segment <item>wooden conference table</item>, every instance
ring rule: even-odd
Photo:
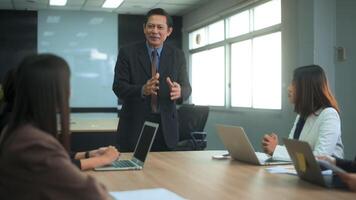
[[[352,199],[356,199],[356,193],[352,193],[348,191],[333,189],[328,189],[302,181],[296,176],[284,174],[271,174],[267,172],[263,166],[255,166],[235,161],[227,160],[212,160],[212,155],[220,154],[226,151],[192,151],[188,152],[151,152],[148,156],[143,170],[139,171],[116,171],[100,172],[92,171],[86,172],[92,175],[105,185],[109,191],[120,191],[153,188],[165,188],[187,199],[270,199],[274,200],[281,199],[294,199],[298,200],[309,199],[328,199],[333,200]],[[122,154],[121,157],[124,158],[129,154]]]

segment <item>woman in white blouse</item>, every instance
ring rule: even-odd
[[[324,70],[320,66],[314,65],[295,68],[292,82],[288,88],[288,96],[290,103],[294,104],[294,110],[298,115],[289,135],[289,138],[305,141],[309,143],[313,151],[314,155],[330,155],[342,158],[343,156],[343,146],[341,138],[341,129],[338,104],[336,100],[330,91]],[[289,155],[284,146],[278,144],[278,136],[274,133],[264,135],[262,142],[262,145],[264,152],[271,155],[276,158],[283,159],[288,159]]]

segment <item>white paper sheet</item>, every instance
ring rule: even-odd
[[[265,169],[270,173],[275,174],[288,174],[297,175],[297,173],[294,167],[295,166],[275,166],[271,167]]]
[[[117,200],[131,200],[135,199],[154,200],[160,199],[165,200],[183,200],[184,198],[180,196],[175,193],[163,188],[156,188],[152,189],[147,189],[133,190],[127,191],[113,192],[109,192],[112,197]]]

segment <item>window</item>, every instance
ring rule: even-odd
[[[257,30],[281,23],[281,4],[280,0],[274,0],[272,1],[271,1],[261,5],[254,8],[254,30]]]
[[[190,34],[189,35],[189,49],[193,49],[198,48],[204,46],[208,44],[211,44],[224,40],[224,20],[222,20],[207,26],[199,29]]]
[[[208,45],[207,34],[207,30],[206,28],[202,28],[198,30],[193,32],[194,33],[189,34],[189,48],[192,49],[198,48],[206,45],[207,43]]]
[[[254,6],[247,10],[242,11],[217,22],[211,24],[189,34],[190,40],[190,46],[192,81],[192,103],[200,105],[221,106],[228,108],[234,108],[281,109],[281,10],[280,0],[272,0],[265,3]],[[193,38],[201,32],[205,39],[199,46],[195,45]],[[224,39],[225,29],[226,24],[226,39]]]
[[[224,40],[224,20],[222,20],[208,26],[209,40],[209,44],[210,44]]]
[[[232,107],[252,107],[252,49],[251,40],[247,40],[241,42],[235,43],[231,45],[231,104]]]
[[[228,31],[227,29],[228,34],[227,37],[234,37],[242,35],[248,33],[250,28],[249,21],[249,10],[242,12],[228,18],[227,17],[228,24]]]
[[[258,108],[281,109],[281,32],[271,34],[262,36],[253,39],[253,60],[253,68],[252,66],[253,72],[253,107]]]
[[[205,105],[224,106],[225,98],[224,99],[225,94],[224,87],[225,89],[224,78],[225,80],[224,59],[224,47],[219,47],[214,49],[203,51],[193,54],[192,55],[192,77],[196,77],[192,79],[192,88],[197,88],[196,90],[194,89],[192,93],[192,101],[196,104],[201,105]]]

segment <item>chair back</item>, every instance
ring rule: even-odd
[[[179,140],[191,139],[191,132],[200,132],[204,131],[205,125],[208,117],[209,111],[209,107],[207,106],[198,106],[189,104],[185,104],[181,106],[180,106],[178,110],[179,132]]]

